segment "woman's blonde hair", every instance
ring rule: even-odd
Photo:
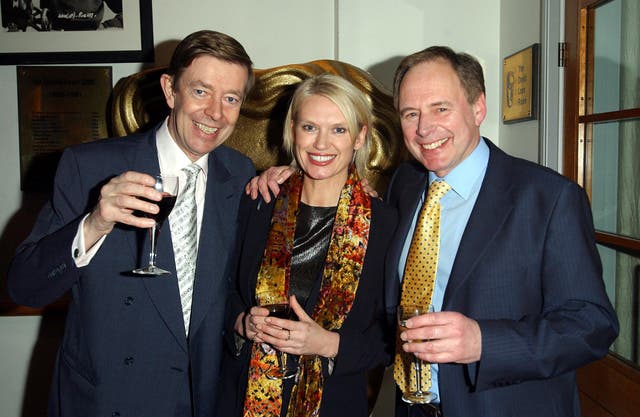
[[[355,154],[354,160],[356,168],[360,174],[364,173],[369,156],[372,125],[373,118],[371,104],[365,95],[360,90],[347,80],[339,76],[328,73],[323,73],[306,79],[299,84],[292,97],[283,127],[283,147],[293,159],[292,165],[297,165],[294,155],[294,123],[297,118],[299,110],[305,100],[312,96],[322,96],[333,102],[345,117],[349,133],[352,139],[358,135],[364,125],[367,129],[364,144]]]

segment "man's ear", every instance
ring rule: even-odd
[[[473,113],[474,113],[475,125],[479,127],[484,120],[486,116],[486,101],[485,94],[481,93],[474,103],[472,107]]]
[[[165,98],[166,102],[170,109],[173,109],[175,105],[175,101],[174,88],[173,83],[174,77],[167,74],[162,74],[160,78],[160,82]]]

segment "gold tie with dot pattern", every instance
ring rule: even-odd
[[[451,188],[445,181],[435,180],[429,187],[426,200],[420,212],[412,239],[405,266],[402,285],[401,300],[401,305],[421,305],[427,308],[431,302],[435,281],[438,258],[440,238],[440,200]],[[403,351],[399,331],[396,338],[396,353],[394,367],[394,379],[403,393],[414,391],[416,384],[416,371],[412,364],[413,355]],[[422,387],[423,391],[429,390],[431,383],[430,366],[423,366],[421,375]]]

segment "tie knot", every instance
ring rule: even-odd
[[[186,173],[187,178],[187,182],[193,182],[201,169],[199,165],[198,165],[194,163],[183,168],[182,171]]]
[[[443,180],[436,180],[431,183],[428,190],[427,199],[427,204],[429,205],[437,203],[451,188],[451,186]]]

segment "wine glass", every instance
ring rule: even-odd
[[[141,215],[155,220],[154,225],[149,229],[150,241],[150,247],[149,262],[146,267],[136,269],[132,271],[135,274],[149,276],[155,276],[159,275],[170,274],[170,272],[156,266],[156,244],[160,231],[162,225],[172,210],[176,202],[178,191],[178,176],[155,175],[155,180],[154,189],[162,193],[162,199],[158,202],[139,197],[141,199],[158,205],[160,210],[156,214],[141,212]]]
[[[414,355],[413,358],[413,364],[416,374],[416,385],[415,389],[406,393],[403,393],[402,400],[411,404],[422,404],[429,403],[437,399],[437,395],[431,391],[422,391],[422,379],[421,374],[423,361]],[[400,305],[397,309],[397,316],[400,329],[400,332],[407,330],[406,321],[410,318],[434,311],[432,304],[427,307],[419,305],[409,305]],[[408,342],[422,342],[422,339]]]
[[[259,306],[268,310],[270,316],[283,319],[290,319],[290,310],[289,299],[287,295],[274,289],[258,292],[256,294],[256,299]],[[276,350],[279,364],[279,368],[271,368],[266,371],[266,377],[273,380],[278,379],[289,379],[297,375],[298,369],[287,365],[287,358],[284,352]]]

